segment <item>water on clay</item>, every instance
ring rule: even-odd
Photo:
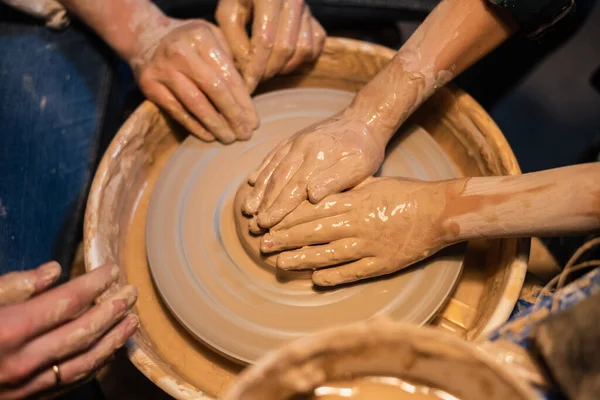
[[[347,381],[340,381],[320,386],[313,393],[294,398],[293,400],[336,400],[340,399],[363,400],[459,400],[458,398],[444,391],[427,386],[413,383],[394,377],[366,377]]]

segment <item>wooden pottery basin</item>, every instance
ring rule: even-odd
[[[141,321],[140,329],[128,343],[128,354],[134,365],[157,385],[172,396],[181,399],[215,398],[225,392],[242,368],[218,355],[193,338],[173,317],[163,303],[153,283],[147,260],[145,230],[150,194],[164,166],[186,136],[169,122],[151,102],[144,102],[131,116],[116,135],[101,162],[92,185],[85,216],[84,249],[87,271],[107,263],[117,263],[123,268],[120,282],[137,285],[140,297],[134,309]],[[466,339],[471,340],[505,322],[517,301],[526,273],[530,241],[525,239],[481,240],[469,242],[465,256],[463,273],[451,299],[430,324]],[[499,129],[476,101],[455,86],[449,85],[439,91],[411,117],[409,122],[423,127],[446,153],[460,176],[516,175],[521,172],[513,153]],[[306,67],[291,75],[270,80],[258,88],[261,93],[284,88],[315,87],[356,91],[372,78],[395,54],[391,49],[347,39],[329,38],[322,55],[315,65]]]
[[[243,373],[223,399],[228,400],[275,400],[332,398],[325,395],[336,394],[338,399],[359,400],[371,399],[384,400],[436,399],[477,400],[533,400],[539,397],[527,383],[497,361],[470,343],[436,329],[383,321],[370,321],[363,323],[323,331],[288,344],[266,356]]]

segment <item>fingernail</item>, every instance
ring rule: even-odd
[[[249,229],[251,233],[258,235],[266,232],[267,231],[259,226],[258,225],[256,221],[256,218],[254,218],[249,221]]]
[[[261,252],[269,252],[272,247],[273,247],[275,242],[268,232],[263,237],[261,241]]]
[[[252,136],[253,131],[252,127],[248,124],[244,124],[240,129],[239,135],[239,139],[242,140],[247,140],[251,138]]]
[[[248,111],[250,115],[249,114],[250,122],[250,128],[253,130],[257,129],[260,125],[260,120],[258,114],[258,112],[254,103],[252,103],[252,108]]]
[[[263,212],[258,214],[257,219],[258,225],[263,228],[269,228],[269,223],[270,219],[269,215]]]
[[[246,84],[250,92],[253,92],[257,85],[257,79],[253,77],[249,76],[248,76],[245,78]]]
[[[40,277],[38,281],[40,287],[46,287],[52,284],[59,276],[61,272],[61,266],[55,262],[50,263],[46,264],[40,268]]]
[[[131,308],[137,299],[137,289],[133,286],[129,285],[122,288],[113,296],[112,296],[111,300],[125,300],[126,304],[126,309]]]
[[[253,171],[248,177],[248,183],[253,186],[256,181],[258,178],[258,173],[257,171]]]
[[[132,314],[131,313],[129,317],[128,315],[127,328],[127,330],[134,331],[139,327],[139,319],[136,315]]]
[[[255,214],[257,210],[258,206],[258,202],[256,198],[252,198],[250,199],[245,201],[243,205],[243,210],[246,214],[250,216]]]
[[[118,278],[120,274],[120,268],[116,265],[114,265],[111,269],[111,278],[114,280]]]

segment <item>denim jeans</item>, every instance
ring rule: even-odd
[[[99,40],[77,24],[62,32],[54,32],[0,4],[0,266],[0,275],[9,271],[29,269],[53,258],[61,263],[66,274],[81,233],[81,219],[87,191],[98,156],[98,149],[103,129],[103,121],[113,76],[112,57]]]

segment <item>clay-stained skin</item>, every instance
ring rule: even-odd
[[[312,17],[309,7],[301,0],[220,0],[216,13],[216,19],[232,49],[236,61],[242,72],[248,88],[253,91],[262,79],[271,77],[279,73],[288,73],[304,62],[315,60],[323,49],[326,33],[322,26]],[[246,32],[246,26],[250,19],[252,15],[252,36],[250,39]]]
[[[449,244],[444,239],[447,235],[440,220],[445,206],[446,182],[431,183],[390,178],[371,178],[349,192],[329,196],[315,206],[306,201],[263,237],[260,250],[266,253],[299,248],[293,251],[284,251],[277,257],[277,267],[287,270],[306,269],[316,269],[312,277],[314,283],[321,286],[331,286],[392,273],[423,259]],[[338,265],[334,268],[324,268]]]
[[[34,270],[22,272],[14,272],[0,276],[0,307],[6,305],[18,303],[27,300],[35,294],[49,288],[59,278],[61,270],[60,265],[54,262],[50,262],[41,266]]]
[[[361,182],[364,178],[373,174],[379,168],[384,156],[384,146],[372,133],[367,126],[341,114],[327,121],[301,131],[289,140],[280,144],[263,163],[260,169],[249,178],[255,186],[243,205],[243,211],[250,215],[258,213],[258,224],[264,228],[272,227],[307,198],[309,193],[311,201],[319,201],[332,192],[352,187]]]
[[[226,44],[219,30],[210,23],[199,20],[173,22],[173,29],[161,39],[155,49],[146,50],[134,63],[140,86],[148,98],[169,112],[173,117],[190,131],[206,141],[214,140],[215,137],[223,143],[229,143],[239,139],[249,139],[253,131],[258,125],[258,117],[243,81],[236,69]]]
[[[217,139],[226,144],[238,139],[248,139],[258,124],[258,118],[243,80],[236,68],[226,42],[219,29],[206,21],[196,19],[180,20],[167,17],[150,0],[106,0],[94,2],[87,0],[61,0],[65,7],[78,16],[97,32],[132,68],[143,93],[189,131],[204,140],[209,141]]]
[[[309,130],[291,140],[291,147],[283,145],[264,161],[259,170],[250,175],[249,182],[259,187],[247,197],[245,212],[258,213],[258,225],[269,229],[299,204],[301,199],[309,199],[314,202],[324,198],[311,192],[311,187],[319,187],[323,194],[335,193],[349,188],[368,177],[377,170],[373,165],[382,161],[379,155],[395,132],[417,108],[439,88],[510,36],[514,29],[490,11],[483,0],[444,0],[431,13],[386,67],[358,93],[351,105],[341,115],[346,121],[329,121],[322,125],[331,124],[332,129],[324,132],[334,138],[341,132],[333,131],[337,124],[344,125],[348,132],[354,132],[357,137],[336,142],[336,154],[351,153],[358,136],[367,132],[380,146],[379,150],[370,152],[372,159],[348,160],[343,157],[335,157],[314,169],[290,169],[289,165],[301,159],[313,163],[314,153],[327,154],[330,143],[325,137],[320,143],[313,138],[311,148],[301,143],[305,136],[315,135],[317,130]],[[338,172],[335,180],[310,182],[320,175],[328,173],[327,168]],[[293,173],[265,174],[256,182],[257,174],[279,168],[279,164]],[[302,193],[303,187],[292,183],[306,181],[307,192]],[[360,171],[361,177],[353,175]],[[264,204],[270,198],[272,203]]]
[[[112,285],[116,283],[119,276],[119,268],[115,266],[104,266],[54,289],[48,289],[60,274],[60,266],[56,263],[48,263],[33,271],[21,272],[0,277],[0,294],[15,293],[11,288],[19,279],[24,283],[16,285],[23,289],[23,294],[9,302],[7,296],[3,296],[3,304],[0,308],[0,317],[3,327],[0,337],[0,399],[20,399],[56,386],[55,372],[48,365],[59,365],[62,384],[70,384],[93,373],[105,363],[114,353],[136,331],[139,321],[135,315],[126,315],[137,299],[137,290],[131,286],[124,286],[100,303],[92,307],[93,302]]]

